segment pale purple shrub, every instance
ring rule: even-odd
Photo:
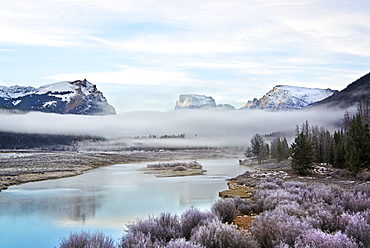
[[[312,228],[312,225],[304,220],[296,216],[291,216],[286,213],[281,209],[277,209],[270,211],[266,211],[259,215],[252,223],[251,232],[262,247],[273,247],[282,243],[289,244],[287,245],[293,246],[296,238],[303,233]]]
[[[186,167],[182,166],[177,166],[172,170],[175,171],[185,171],[188,169]]]
[[[366,220],[369,225],[370,223],[370,209],[368,209],[360,213],[361,215],[362,216],[363,216],[365,220]]]
[[[355,193],[360,192],[364,193],[365,194],[370,197],[370,182],[368,182],[366,183],[359,184],[355,186],[354,187],[353,189]]]
[[[239,197],[235,197],[237,198],[234,198],[234,203],[237,211],[244,215],[250,214],[250,213],[254,211],[255,207],[255,206],[251,200],[247,199],[243,199]]]
[[[336,205],[328,205],[324,203],[319,203],[317,204],[312,204],[308,207],[306,208],[308,213],[310,217],[316,220],[317,225],[312,225],[316,228],[318,228],[324,231],[335,232],[333,231],[341,230],[345,230],[342,228],[343,226],[341,223],[342,219],[342,215],[344,212],[344,208],[340,206]]]
[[[236,226],[221,223],[221,222],[217,220],[206,224],[208,225],[199,226],[191,236],[191,240],[195,242],[208,248],[224,248],[228,247],[249,248],[258,248],[259,246],[255,240],[250,234],[250,233],[244,230],[238,230]]]
[[[291,203],[283,205],[279,205],[276,209],[277,210],[283,212],[288,215],[291,216],[295,216],[299,218],[306,218],[308,214],[297,202],[291,202]]]
[[[122,241],[123,245],[127,242],[141,242],[142,236],[149,237],[152,243],[156,243],[156,242],[164,244],[168,242],[172,239],[181,238],[181,226],[177,215],[172,215],[169,213],[162,213],[157,217],[151,217],[147,220],[138,219],[134,222],[127,225],[128,229],[126,235]],[[139,235],[138,239],[135,238]]]
[[[346,229],[345,232],[349,237],[351,237],[355,238],[362,248],[363,247],[370,247],[370,226],[368,222],[366,220],[361,214],[362,213],[358,213],[354,215],[353,215],[349,221]]]
[[[138,232],[134,234],[136,235],[129,234],[122,237],[121,243],[119,247],[122,248],[138,248],[159,247],[164,244],[162,243],[157,241],[153,241],[153,240],[150,234],[146,234],[139,232]]]
[[[258,201],[263,203],[262,207],[260,208],[264,211],[272,210],[281,205],[289,204],[293,202],[297,202],[298,195],[292,194],[283,189],[277,189],[269,193],[265,198]]]
[[[370,197],[366,193],[360,192],[354,193],[350,192],[346,192],[341,196],[343,207],[347,210],[349,210],[353,212],[363,211],[370,208]]]
[[[236,213],[236,207],[234,202],[233,199],[226,199],[220,198],[212,205],[211,209],[212,213],[216,215],[220,220],[223,223],[232,223],[233,219],[234,220]]]
[[[98,231],[92,234],[89,232],[82,231],[79,233],[76,232],[74,233],[71,232],[68,238],[62,238],[60,242],[59,248],[115,248],[114,242],[112,238],[104,235],[103,233]]]
[[[185,211],[181,216],[181,225],[182,235],[185,239],[189,239],[193,230],[200,225],[204,225],[218,218],[213,213],[209,212],[203,212],[193,207]]]
[[[299,248],[356,248],[358,247],[355,241],[354,241],[340,231],[333,234],[329,234],[317,229],[312,229],[307,231],[301,235],[297,238],[294,247]]]
[[[196,242],[187,241],[183,238],[179,239],[172,240],[164,247],[169,248],[205,248],[205,247],[195,243]]]

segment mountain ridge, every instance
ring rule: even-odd
[[[49,113],[67,114],[86,115],[107,115],[116,114],[114,107],[108,104],[107,100],[94,84],[90,83],[85,78],[84,80],[66,81],[44,85],[38,88],[30,86],[19,86],[17,85],[8,87],[4,86],[0,86],[0,106],[4,108],[21,110],[26,111],[37,111]]]
[[[369,99],[370,95],[370,73],[366,74],[348,85],[346,88],[333,94],[333,95],[314,104],[313,107],[330,107],[347,108],[355,105],[360,101],[365,99]]]
[[[259,99],[255,98],[251,101],[251,100],[241,107],[241,109],[259,109],[271,111],[291,110],[295,110],[304,108],[317,102],[327,98],[332,95],[337,91],[329,89],[312,88],[295,86],[285,85],[276,85],[272,89]]]

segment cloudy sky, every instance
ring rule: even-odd
[[[263,0],[229,0],[225,1],[205,0],[153,0],[149,1],[137,0],[20,0],[14,1],[0,0],[0,85],[27,85],[38,86],[59,81],[85,79],[96,84],[119,113],[140,110],[152,110],[167,111],[173,109],[179,94],[188,93],[202,94],[213,97],[217,103],[229,103],[237,107],[242,106],[247,100],[260,97],[277,84],[284,84],[309,87],[329,88],[341,90],[358,78],[370,71],[370,1],[366,0]]]

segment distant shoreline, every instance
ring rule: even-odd
[[[117,164],[122,164],[146,162],[187,160],[208,159],[231,158],[237,159],[242,155],[238,152],[232,150],[214,149],[209,149],[189,150],[185,149],[171,150],[151,151],[134,151],[96,152],[56,151],[26,150],[4,150],[0,151],[0,190],[5,190],[10,186],[32,182],[48,180],[74,176],[82,174],[86,171],[105,166]]]

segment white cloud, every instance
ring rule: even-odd
[[[344,114],[343,110],[322,110],[316,110],[281,112],[270,112],[255,110],[218,111],[206,110],[184,110],[165,112],[156,112],[150,111],[134,112],[113,116],[84,116],[48,114],[35,112],[24,115],[6,115],[6,118],[0,118],[0,125],[3,131],[67,134],[81,134],[101,136],[111,138],[157,135],[158,136],[165,135],[180,134],[184,133],[189,137],[194,137],[195,133],[200,138],[212,139],[216,145],[247,145],[252,135],[256,133],[267,134],[278,131],[289,132],[294,131],[295,127],[308,120],[311,125],[322,125],[331,130],[339,128],[336,125]]]
[[[135,67],[121,66],[121,69],[116,71],[77,73],[71,73],[59,74],[47,77],[49,79],[60,81],[71,81],[77,79],[93,79],[92,82],[108,83],[138,85],[161,85],[172,84],[174,81],[178,83],[181,82],[185,83],[192,80],[185,73],[171,69],[167,70],[163,70],[154,68],[139,68]]]
[[[56,81],[88,78],[91,82],[123,84],[175,86],[179,88],[178,94],[198,89],[198,93],[210,95],[225,102],[239,102],[261,96],[277,84],[290,84],[299,86],[341,89],[354,80],[367,72],[370,53],[369,4],[365,1],[357,0],[350,2],[329,0],[283,1],[239,0],[222,1],[168,0],[139,1],[123,0],[40,0],[36,1],[21,0],[3,2],[0,8],[0,33],[0,45],[4,45],[4,50],[21,50],[14,64],[16,71],[25,72],[30,61],[41,61],[33,67],[34,75]],[[27,57],[22,57],[24,52],[45,47],[49,48],[47,55],[40,55],[33,53]],[[81,56],[81,67],[68,65],[71,59],[78,61]],[[0,58],[0,63],[7,63],[14,58],[5,55]],[[29,80],[25,74],[24,82],[37,80]],[[125,66],[117,69],[116,64]]]

